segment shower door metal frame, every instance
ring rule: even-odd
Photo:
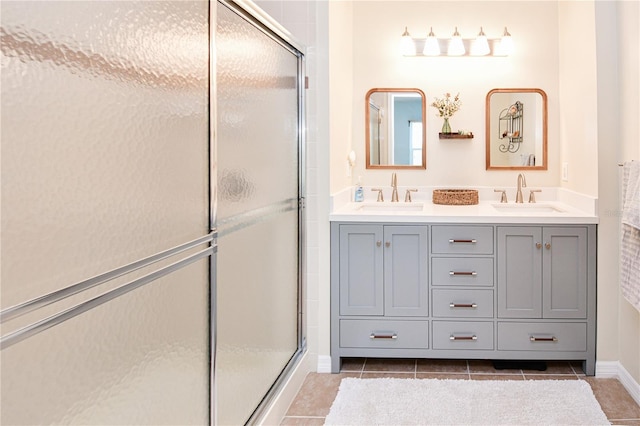
[[[227,7],[281,46],[297,57],[297,84],[298,116],[297,132],[298,136],[298,249],[297,348],[259,405],[248,419],[247,424],[256,424],[279,392],[289,376],[301,359],[306,350],[306,322],[304,309],[306,273],[306,154],[305,98],[306,82],[304,47],[291,34],[252,2],[243,0],[218,0],[219,3]],[[216,8],[210,3],[210,169],[211,210],[210,214],[211,222],[210,227],[213,231],[217,226],[217,180],[216,176],[217,156],[217,80],[216,76],[217,66],[216,48],[215,50],[217,18]],[[216,418],[216,328],[214,324],[217,312],[216,305],[216,254],[211,255],[211,334],[210,421],[212,425]]]

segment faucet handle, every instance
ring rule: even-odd
[[[411,192],[416,192],[419,190],[415,189],[407,189],[406,191],[405,198],[404,202],[412,202]]]
[[[536,203],[536,201],[534,193],[537,192],[541,192],[541,190],[539,189],[532,189],[531,191],[530,189],[529,203]]]
[[[500,202],[502,203],[506,203],[508,202],[506,192],[506,190],[502,189],[494,189],[494,192],[501,192],[501,198]]]
[[[383,194],[383,190],[380,188],[372,188],[371,191],[378,191],[377,200],[377,202],[383,202],[384,200]]]

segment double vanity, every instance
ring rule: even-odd
[[[339,372],[342,357],[429,358],[505,360],[582,360],[586,375],[595,375],[596,287],[596,229],[595,200],[558,188],[544,188],[536,194],[537,202],[515,203],[515,189],[507,189],[507,202],[492,188],[480,188],[478,205],[438,205],[431,201],[433,188],[397,188],[402,197],[407,189],[418,189],[410,192],[411,202],[377,201],[376,193],[367,188],[365,202],[354,203],[350,189],[334,195],[331,216],[331,348],[332,372]]]

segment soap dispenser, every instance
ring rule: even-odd
[[[354,200],[356,202],[363,202],[364,200],[364,193],[363,188],[361,182],[361,176],[359,176],[357,185],[356,186]]]

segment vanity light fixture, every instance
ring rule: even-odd
[[[471,54],[475,56],[485,56],[490,53],[490,49],[488,40],[484,32],[482,27],[480,27],[480,32],[476,38],[471,50]]]
[[[463,56],[466,52],[462,39],[458,31],[457,27],[455,27],[455,30],[449,42],[447,53],[448,56]]]
[[[409,33],[407,27],[405,27],[405,31],[402,35],[400,47],[401,51],[404,56],[416,56],[416,48],[415,43],[413,39]]]
[[[441,51],[440,50],[439,42],[434,33],[432,26],[428,35],[425,41],[423,52],[424,56],[439,56]]]
[[[508,32],[507,27],[505,27],[503,35],[501,39],[499,49],[501,53],[505,56],[506,56],[512,53],[513,49],[513,41],[510,33]]]
[[[426,38],[412,38],[406,26],[402,35],[400,48],[402,56],[507,56],[513,53],[513,43],[511,35],[505,27],[501,38],[497,38],[489,39],[481,26],[477,37],[473,38],[462,38],[456,25],[452,38],[437,38],[434,33],[432,26]]]

